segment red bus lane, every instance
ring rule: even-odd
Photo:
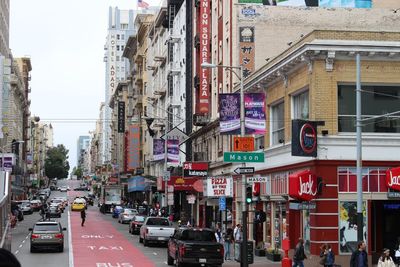
[[[97,210],[92,211],[88,210],[84,227],[81,226],[81,221],[80,212],[74,211],[70,211],[70,216],[71,238],[74,267],[131,267],[135,266],[146,267],[155,267],[155,264],[113,227],[111,223],[104,220],[103,215]],[[81,195],[72,191],[68,195],[72,198],[70,204],[76,195]]]

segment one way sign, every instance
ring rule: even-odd
[[[239,167],[237,168],[233,171],[237,174],[254,174],[255,170],[255,168],[253,167]]]

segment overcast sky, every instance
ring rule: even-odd
[[[14,57],[30,56],[32,65],[31,80],[30,85],[32,90],[30,95],[31,103],[31,114],[40,117],[42,122],[52,123],[54,131],[54,145],[63,144],[69,149],[69,159],[71,170],[76,164],[76,150],[78,135],[89,135],[89,131],[94,130],[96,120],[99,116],[100,102],[104,101],[105,81],[104,45],[106,40],[108,20],[108,8],[113,5],[121,9],[136,9],[138,0],[10,0],[10,47]],[[160,5],[161,0],[147,0],[146,2],[152,5]]]

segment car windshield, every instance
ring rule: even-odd
[[[59,225],[57,224],[36,224],[34,227],[33,231],[35,232],[46,231],[60,231]]]
[[[147,225],[157,225],[168,226],[170,225],[168,219],[162,218],[149,218],[147,222]]]
[[[145,218],[144,216],[136,216],[134,220],[134,221],[139,222],[144,222]]]
[[[75,201],[74,199],[74,204],[84,204],[85,202],[85,200],[81,199],[76,199]]]
[[[131,215],[135,214],[138,212],[136,210],[132,209],[126,209],[125,208],[124,213]]]
[[[215,236],[215,234],[211,231],[190,230],[189,230],[184,230],[186,231],[183,231],[181,236],[181,240],[194,241],[212,241],[210,242],[216,241]]]

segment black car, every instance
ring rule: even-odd
[[[48,209],[48,210],[50,217],[51,218],[52,218],[56,217],[61,218],[61,213],[62,213],[60,209],[56,206],[50,206]]]
[[[141,215],[135,215],[131,221],[130,220],[129,227],[129,233],[134,234],[139,234],[140,230],[141,225],[142,226],[144,221],[146,217]]]
[[[63,232],[67,228],[63,228],[59,222],[49,221],[44,222],[36,222],[33,228],[30,228],[29,231],[31,231],[30,240],[30,253],[35,252],[39,249],[45,249],[54,248],[58,250],[59,252],[63,252],[64,248],[64,236]]]

